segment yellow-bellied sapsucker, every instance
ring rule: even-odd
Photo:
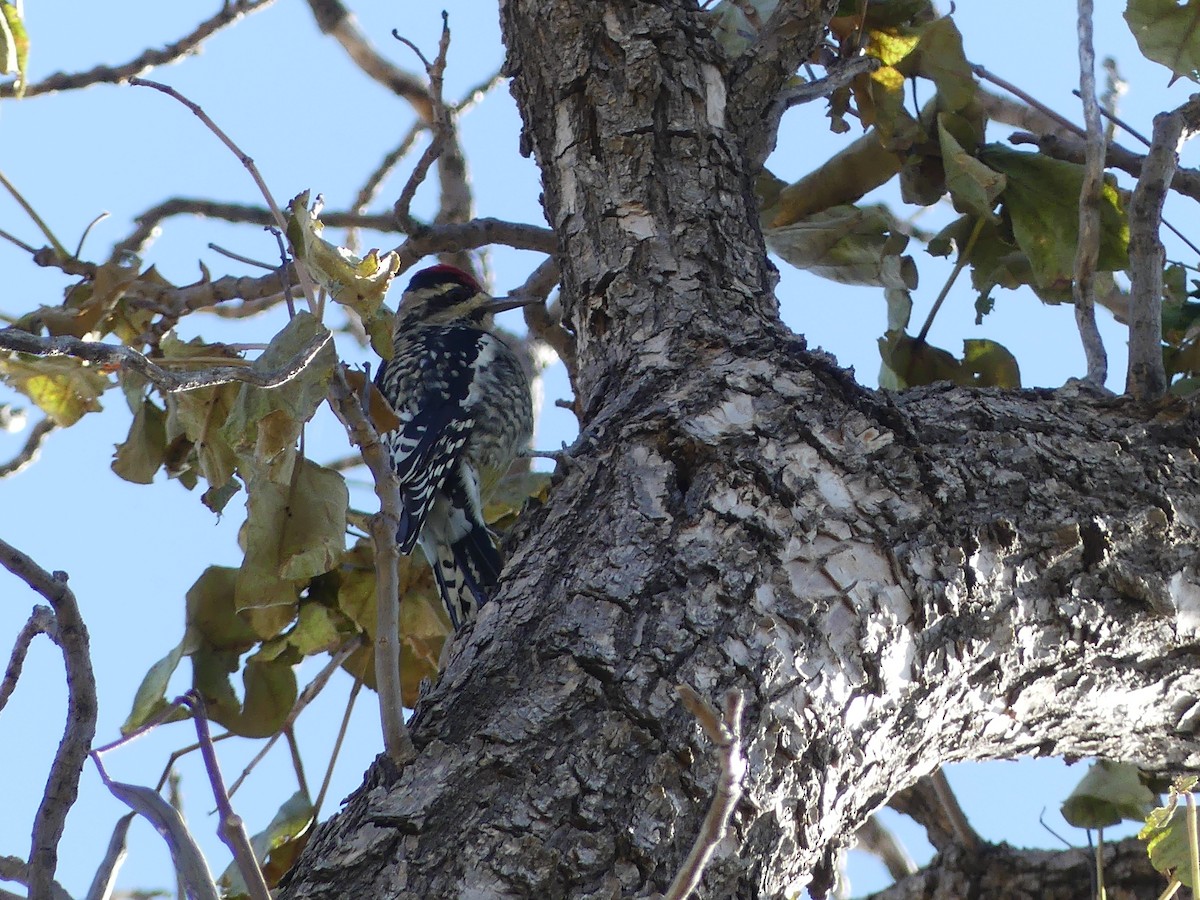
[[[402,507],[397,539],[401,552],[408,554],[418,542],[432,568],[445,607],[455,631],[475,616],[477,608],[487,601],[499,579],[502,562],[483,517],[481,496],[505,473],[519,451],[528,446],[532,431],[532,402],[529,382],[515,353],[493,331],[493,314],[527,302],[491,298],[471,275],[451,266],[439,265],[422,270],[412,277],[395,318],[393,358],[382,365],[374,382],[395,409],[401,427],[382,435],[400,482]]]

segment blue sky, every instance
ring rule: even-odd
[[[105,397],[105,410],[50,438],[36,467],[0,483],[0,535],[51,569],[67,569],[91,633],[100,693],[99,743],[113,739],[147,668],[183,634],[183,594],[207,564],[238,564],[239,499],[219,521],[174,481],[139,487],[119,480],[109,469],[111,447],[124,438],[131,418],[118,392]],[[280,203],[306,188],[324,194],[328,210],[345,208],[364,177],[407,131],[412,116],[382,88],[358,75],[334,41],[321,37],[302,3],[278,3],[207,42],[200,55],[151,73],[199,103],[255,160]],[[92,230],[83,255],[95,259],[130,230],[133,216],[166,197],[186,195],[257,204],[259,195],[239,162],[183,107],[148,89],[103,85],[77,93],[0,102],[0,167],[70,248],[97,213],[112,214]],[[172,42],[219,7],[211,2],[133,0],[120,4],[72,4],[26,4],[33,82],[50,73],[124,62],[146,46]],[[969,58],[1025,87],[1049,105],[1078,121],[1074,5],[1027,2],[985,3],[964,1],[956,13]],[[52,644],[36,643],[20,685],[0,719],[0,854],[27,855],[29,827],[61,729],[65,698],[60,657]],[[952,293],[929,338],[956,353],[965,337],[991,337],[1016,353],[1026,385],[1056,386],[1085,370],[1069,307],[1045,307],[1027,292],[1003,293],[981,328],[974,324],[973,296],[965,277]],[[976,827],[989,839],[1055,847],[1037,816],[1077,843],[1085,839],[1058,818],[1057,805],[1083,771],[1052,761],[955,767],[949,775]],[[874,385],[886,312],[879,291],[833,285],[780,264],[779,296],[785,321]],[[505,85],[467,115],[460,125],[480,215],[542,224],[537,167],[518,153],[519,121]],[[206,248],[210,242],[268,261],[277,255],[274,239],[257,228],[181,218],[171,219],[145,258],[176,284],[194,281],[200,259],[217,275],[248,270]],[[1166,70],[1142,60],[1113,0],[1097,2],[1097,56],[1115,55],[1130,84],[1122,115],[1147,134],[1154,112],[1182,103],[1193,86],[1183,81],[1168,90]],[[84,893],[122,806],[105,792],[89,765],[61,847],[60,879],[73,894]],[[453,34],[446,93],[452,99],[497,71],[502,58],[495,6],[482,0],[446,0]],[[394,27],[433,55],[440,27],[439,9],[421,2],[371,3],[359,23],[392,60],[415,69],[413,53],[389,37]],[[828,133],[823,108],[813,103],[788,113],[770,167],[789,182],[802,175],[846,140]],[[13,314],[60,301],[67,278],[33,266],[19,249],[0,241],[0,313]],[[349,678],[336,678],[298,724],[310,782],[319,782],[349,687]],[[324,814],[356,785],[380,746],[374,695],[362,694]],[[234,800],[252,831],[262,828],[295,786],[282,744]],[[193,740],[187,725],[166,727],[108,758],[110,772],[121,780],[153,783],[172,750]],[[173,886],[168,854],[147,824],[136,823],[120,885],[125,889]],[[229,859],[216,838],[211,799],[197,759],[181,762],[186,810],[215,871]],[[183,334],[247,342],[267,340],[282,324],[277,314],[237,323],[193,316]],[[37,598],[0,571],[0,649],[5,650]],[[574,420],[551,404],[568,390],[559,368],[548,373],[546,413],[539,423],[538,445],[555,446],[573,436]],[[497,293],[521,283],[541,257],[497,247],[488,257]],[[320,462],[347,453],[341,426],[323,412],[308,430],[309,454]],[[915,250],[922,277],[912,318],[921,320],[948,269]],[[1124,382],[1125,331],[1100,311],[1115,390]],[[7,195],[0,195],[0,227],[40,246],[38,232]],[[257,749],[254,743],[220,744],[221,762],[231,779]],[[853,869],[856,892],[882,885],[876,867],[862,862]],[[1188,233],[1192,210],[1173,198],[1166,215]],[[915,854],[927,853],[918,828],[896,825]],[[0,434],[0,461],[16,452],[25,436]],[[406,169],[385,188],[383,210],[402,185]],[[354,363],[370,354],[348,343],[341,352]],[[922,226],[949,219],[949,207],[929,213]],[[367,245],[393,246],[395,236],[368,237]],[[365,483],[354,494],[358,506],[369,505]],[[424,191],[413,210],[430,209]],[[318,666],[300,672],[304,684]]]

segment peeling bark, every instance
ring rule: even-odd
[[[714,699],[734,685],[745,691],[746,793],[704,878],[703,897],[768,897],[831,886],[836,858],[860,823],[891,796],[945,762],[1032,754],[1101,755],[1164,771],[1200,765],[1198,652],[1200,480],[1197,420],[1188,406],[1145,408],[1072,390],[1007,392],[933,387],[898,396],[867,391],[779,323],[740,138],[724,98],[751,102],[688,4],[574,0],[509,0],[500,6],[514,89],[544,181],[546,217],[558,235],[566,317],[576,337],[585,436],[545,506],[523,518],[498,601],[485,608],[412,723],[419,758],[400,773],[381,761],[342,813],[317,832],[284,897],[644,897],[667,888],[700,825],[717,777],[715,760],[673,688],[681,682]]]

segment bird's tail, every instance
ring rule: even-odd
[[[439,542],[436,547],[436,559],[432,567],[442,600],[455,631],[474,618],[479,608],[488,602],[499,580],[502,562],[488,529],[480,524],[472,523],[472,527],[460,538],[450,543]]]

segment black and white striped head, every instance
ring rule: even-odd
[[[421,270],[414,275],[405,291],[397,315],[397,330],[401,331],[424,325],[468,324],[485,329],[491,328],[493,313],[515,306],[510,301],[496,300],[483,290],[478,281],[468,273],[450,265],[437,265]]]

